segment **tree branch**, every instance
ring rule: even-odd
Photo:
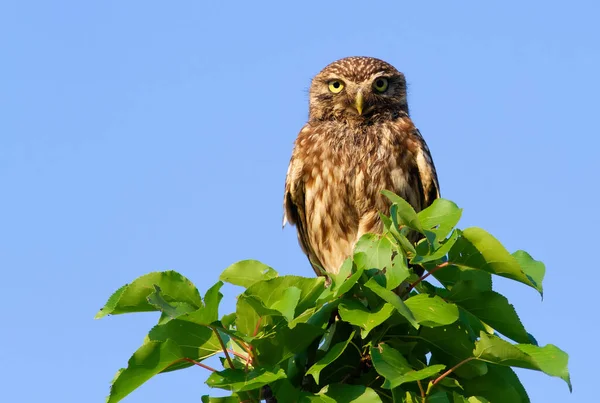
[[[210,328],[211,328],[217,337],[221,346],[222,350],[224,353],[231,369],[235,369],[235,368],[231,359],[227,351],[227,349],[217,329],[216,328],[211,326]]]

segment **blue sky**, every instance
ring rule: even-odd
[[[307,115],[307,91],[311,77],[332,60],[351,55],[369,55],[387,60],[407,75],[411,116],[428,142],[438,170],[443,195],[465,208],[460,226],[483,226],[511,250],[524,249],[547,265],[544,302],[532,289],[498,280],[497,285],[515,304],[527,329],[543,344],[554,343],[569,352],[574,394],[559,379],[528,371],[518,371],[534,402],[592,401],[597,396],[594,360],[600,359],[592,329],[598,317],[595,289],[600,277],[595,266],[599,161],[597,128],[600,58],[599,6],[590,1],[558,2],[445,2],[411,5],[400,2],[303,2],[294,3],[220,2],[96,1],[1,2],[0,7],[0,144],[0,265],[4,306],[0,355],[3,401],[103,402],[114,374],[140,344],[157,315],[117,316],[94,322],[93,316],[116,288],[149,271],[175,269],[192,279],[202,292],[215,282],[223,269],[235,261],[250,258],[262,260],[284,274],[313,274],[297,244],[294,229],[281,230],[283,184],[292,144]],[[208,373],[198,367],[157,377],[124,400],[129,403],[156,401],[196,402],[209,389],[202,384]],[[228,288],[222,314],[233,310],[235,291]]]

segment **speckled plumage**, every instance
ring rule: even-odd
[[[389,64],[378,59],[366,57],[350,57],[331,63],[313,78],[310,90],[309,119],[297,137],[286,177],[284,204],[284,223],[289,222],[297,227],[299,242],[317,274],[323,274],[320,267],[328,272],[337,273],[341,264],[352,252],[355,243],[366,232],[381,232],[382,228],[378,212],[388,212],[390,202],[379,193],[385,188],[405,198],[418,212],[429,205],[439,196],[439,187],[435,168],[427,145],[409,117],[406,96],[405,76]],[[384,78],[388,86],[384,92],[377,91],[375,81]],[[329,85],[337,80],[343,89],[335,94]]]

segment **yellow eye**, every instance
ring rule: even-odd
[[[388,82],[387,78],[381,77],[380,77],[376,79],[375,80],[373,84],[374,89],[380,93],[382,93],[386,91],[388,87]]]
[[[338,80],[331,80],[330,82],[329,80],[328,86],[329,90],[333,93],[337,93],[341,92],[344,87],[344,83],[342,81]]]

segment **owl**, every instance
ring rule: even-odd
[[[299,242],[317,275],[336,274],[345,259],[352,254],[355,243],[364,233],[382,233],[383,227],[378,212],[387,213],[391,204],[380,192],[385,189],[394,192],[411,204],[416,211],[422,210],[440,196],[437,174],[427,145],[410,118],[407,102],[406,81],[404,75],[391,65],[379,59],[368,57],[348,57],[329,64],[313,78],[309,93],[309,112],[308,121],[297,136],[288,169],[285,184],[283,226],[288,222],[296,226]]]

